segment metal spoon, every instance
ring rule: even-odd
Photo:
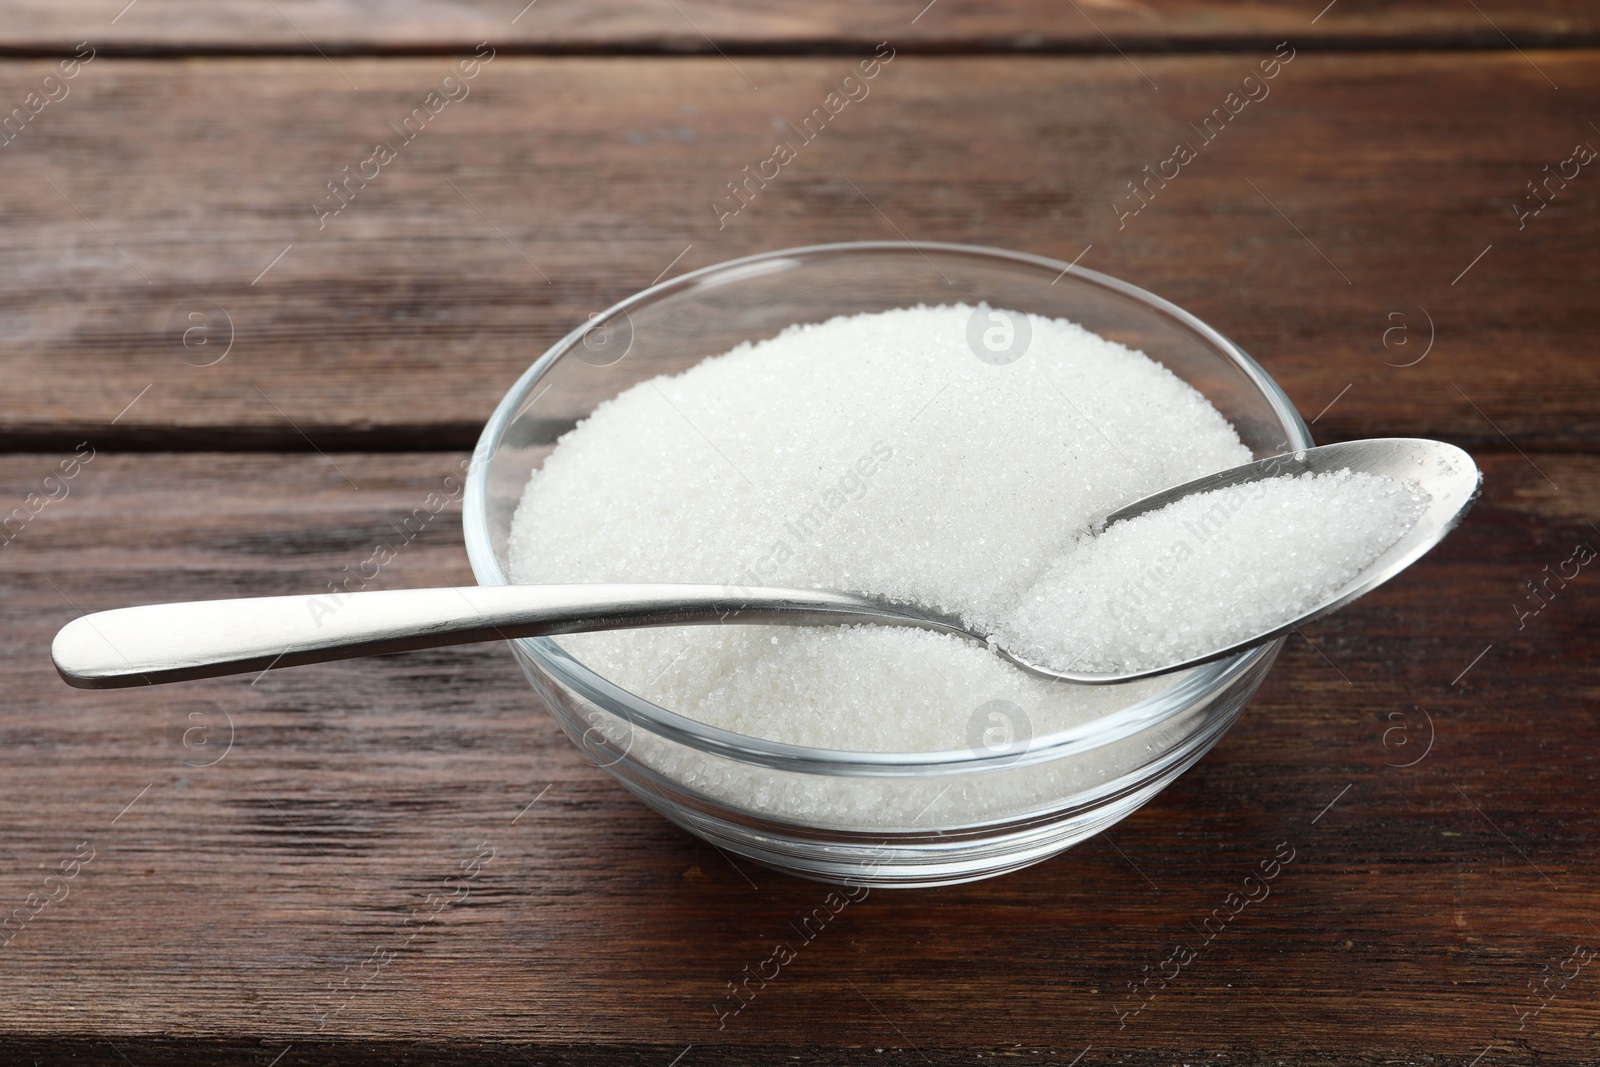
[[[1271,477],[1351,469],[1417,482],[1432,500],[1411,529],[1359,575],[1302,616],[1224,648],[1178,663],[1114,674],[1056,671],[1022,660],[955,619],[911,606],[835,591],[702,585],[628,584],[473,587],[362,592],[340,595],[332,606],[323,595],[233,599],[140,606],[89,614],[69,623],[58,634],[51,650],[57,670],[70,685],[97,690],[252,672],[332,660],[481,641],[642,627],[720,624],[840,625],[873,624],[915,627],[989,642],[996,653],[1035,676],[1091,684],[1119,683],[1181,670],[1253,647],[1340,608],[1405,569],[1453,529],[1477,497],[1481,476],[1469,455],[1452,445],[1422,439],[1372,439],[1325,446],[1267,458],[1184,483],[1138,500],[1106,516],[1101,529],[1193,494]]]

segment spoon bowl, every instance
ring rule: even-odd
[[[1445,442],[1412,438],[1377,438],[1332,444],[1269,457],[1198,478],[1146,496],[1107,515],[1096,532],[1129,519],[1154,512],[1187,497],[1264,479],[1354,471],[1417,484],[1430,496],[1424,511],[1402,536],[1342,586],[1330,592],[1315,606],[1284,622],[1204,654],[1154,668],[1108,673],[1059,670],[1029,662],[996,645],[996,653],[1036,677],[1094,685],[1115,684],[1179,671],[1227,657],[1266,642],[1334,612],[1402,572],[1453,531],[1479,496],[1482,475],[1467,452]]]

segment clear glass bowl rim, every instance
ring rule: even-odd
[[[1063,730],[1031,738],[1023,752],[981,753],[966,749],[922,753],[872,752],[820,749],[757,738],[710,726],[656,705],[612,683],[571,656],[551,638],[521,638],[513,642],[547,672],[591,702],[638,727],[701,751],[754,765],[805,773],[895,777],[971,772],[1025,765],[1081,753],[1125,738],[1190,710],[1196,703],[1224,689],[1262,659],[1276,654],[1284,638],[1194,669],[1169,688],[1119,710]],[[765,252],[703,267],[641,290],[580,325],[551,345],[507,391],[484,426],[471,459],[463,501],[464,542],[471,568],[480,586],[509,585],[495,555],[488,525],[488,469],[502,436],[519,412],[522,400],[536,380],[598,324],[663,296],[696,287],[719,274],[747,271],[784,260],[804,260],[862,253],[907,252],[965,256],[1039,268],[1124,295],[1180,322],[1233,362],[1260,391],[1280,421],[1291,451],[1314,446],[1309,430],[1286,394],[1258,363],[1219,332],[1179,306],[1119,278],[1043,256],[986,246],[935,242],[877,241],[829,243]]]

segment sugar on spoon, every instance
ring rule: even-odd
[[[62,628],[51,647],[54,664],[70,686],[109,689],[253,672],[318,662],[483,641],[644,627],[692,625],[888,625],[913,627],[986,641],[998,655],[1038,677],[1088,684],[1119,683],[1179,671],[1254,647],[1336,610],[1407,568],[1453,529],[1477,498],[1482,475],[1466,452],[1443,442],[1392,437],[1345,442],[1269,457],[1193,480],[1142,498],[1105,516],[1100,529],[1199,493],[1275,477],[1354,470],[1418,484],[1431,498],[1411,528],[1355,576],[1300,615],[1222,648],[1178,662],[1114,673],[1055,670],[1026,661],[954,618],[911,605],[827,590],[660,584],[518,585],[359,592],[344,595],[336,613],[313,613],[306,595],[172,603],[122,608],[82,616]]]

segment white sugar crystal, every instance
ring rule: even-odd
[[[703,362],[679,375],[642,382],[603,404],[562,440],[530,482],[513,523],[509,548],[514,582],[691,582],[836,588],[908,599],[991,626],[1004,619],[1053,557],[1105,513],[1157,489],[1250,459],[1232,428],[1197,391],[1145,356],[1066,321],[1033,317],[1029,351],[1013,364],[996,365],[976,359],[966,339],[971,306],[915,307],[791,327],[776,337]],[[1087,690],[1030,679],[978,645],[912,630],[737,627],[659,629],[565,636],[560,643],[591,668],[645,698],[707,723],[782,741],[858,750],[927,751],[965,749],[968,720],[978,706],[1002,697],[1026,706],[1034,733],[1052,732],[1126,704],[1153,689]]]
[[[526,488],[510,533],[511,578],[518,583],[676,582],[833,588],[917,602],[1040,649],[1070,632],[1076,655],[1147,657],[1247,625],[1250,603],[1217,592],[1258,585],[1275,596],[1312,596],[1316,580],[1351,566],[1400,512],[1393,490],[1347,478],[1349,528],[1332,538],[1339,560],[1317,561],[1324,543],[1295,539],[1320,501],[1304,498],[1291,514],[1263,487],[1260,507],[1284,520],[1270,530],[1250,519],[1251,546],[1301,552],[1277,572],[1221,536],[1206,543],[1211,570],[1141,600],[1143,614],[1122,610],[1123,630],[1091,625],[1080,609],[1114,620],[1113,595],[1168,544],[1134,545],[1136,526],[1085,555],[1087,533],[1106,513],[1149,493],[1251,459],[1232,427],[1201,394],[1148,357],[1064,320],[1031,317],[1032,341],[1022,358],[1002,366],[978,359],[968,342],[969,305],[909,308],[807,324],[623,391],[565,435]],[[560,644],[598,673],[645,698],[707,724],[783,742],[843,750],[921,752],[968,749],[993,727],[1038,737],[1102,716],[1173,684],[1173,677],[1108,688],[1053,684],[1026,675],[977,643],[911,629],[725,626],[641,630],[564,636]],[[670,777],[750,807],[837,825],[949,825],[980,810],[1021,810],[1113,776],[1151,754],[1108,747],[1068,769],[1049,764],[1016,769],[1007,796],[976,800],[989,781],[936,793],[908,779],[861,779],[847,792],[825,777],[759,771],[659,742],[642,734],[633,752]],[[1015,708],[995,721],[988,707]]]
[[[1218,651],[1299,617],[1349,582],[1415,524],[1429,501],[1424,491],[1383,476],[1347,471],[1277,477],[1183,498],[1159,510],[1121,522],[1058,557],[998,633],[1008,647],[1030,661],[1062,670],[1113,672],[1163,666]]]

